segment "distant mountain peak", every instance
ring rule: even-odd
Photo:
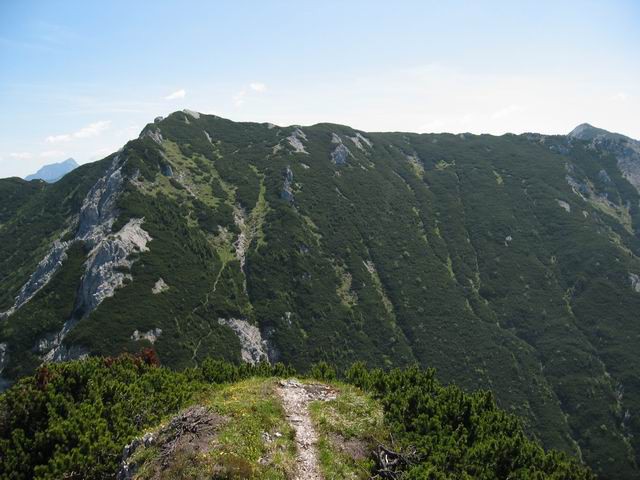
[[[39,169],[36,173],[26,176],[25,180],[29,181],[39,179],[51,183],[55,182],[71,171],[78,167],[77,163],[73,158],[69,158],[61,162],[45,165]]]

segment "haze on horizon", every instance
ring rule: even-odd
[[[328,1],[317,4],[289,1],[255,2],[156,1],[151,8],[147,2],[57,2],[8,0],[0,4],[0,177],[23,176],[44,165],[73,157],[80,163],[97,160],[120,148],[156,116],[187,108],[240,121],[267,121],[282,125],[334,122],[369,131],[462,132],[501,134],[531,131],[562,135],[583,122],[640,139],[640,55],[640,4],[632,0],[550,2],[469,1],[437,2]]]

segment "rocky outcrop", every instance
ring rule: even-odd
[[[156,282],[152,288],[152,292],[155,296],[156,295],[168,290],[170,288],[163,279],[164,278],[159,278]]]
[[[161,132],[159,128],[147,128],[140,134],[140,138],[142,138],[146,136],[150,138],[154,141],[159,145],[162,145],[163,139]]]
[[[293,188],[293,173],[290,167],[291,166],[287,166],[285,172],[283,186],[281,193],[281,198],[285,200],[290,203],[293,203],[294,199]]]
[[[565,201],[559,199],[555,200],[557,201],[558,205],[562,208],[568,213],[572,212],[571,211],[571,207],[570,204]]]
[[[116,289],[122,287],[126,279],[132,280],[131,275],[122,271],[131,267],[133,260],[128,257],[133,254],[148,251],[147,244],[151,239],[147,232],[141,228],[144,219],[131,219],[120,231],[101,240],[90,253],[80,290],[80,302],[84,311],[88,313],[93,310],[106,298],[113,296]]]
[[[336,145],[334,149],[331,154],[331,159],[334,164],[338,166],[346,165],[348,159],[351,154],[350,150],[344,145],[341,138],[337,134],[333,133],[332,136],[332,144]]]
[[[640,293],[640,275],[632,273],[629,273],[629,277],[630,283],[632,288],[635,292]]]
[[[138,465],[131,461],[134,453],[141,447],[148,447],[152,446],[156,438],[157,434],[152,432],[148,432],[141,437],[135,439],[124,447],[120,466],[116,476],[116,480],[132,480],[136,472]]]
[[[580,125],[568,134],[568,138],[589,142],[590,148],[611,153],[616,157],[618,168],[624,177],[640,192],[640,141],[631,138],[620,134],[609,132],[605,130],[597,128],[586,123]],[[602,171],[608,177],[606,172]]]
[[[268,344],[262,337],[261,333],[258,327],[251,324],[245,320],[232,318],[227,319],[223,318],[218,319],[219,324],[231,328],[238,337],[241,345],[241,356],[243,361],[254,364],[263,361],[270,361],[267,354],[268,348]]]
[[[183,109],[183,112],[188,115],[195,119],[199,119],[200,117],[200,113],[189,109]]]
[[[13,306],[7,311],[0,313],[0,320],[9,316],[26,303],[43,287],[48,283],[67,257],[66,251],[72,242],[66,241],[55,240],[51,249],[40,262],[25,285],[21,289],[16,298]]]
[[[247,217],[245,209],[237,204],[234,208],[233,213],[234,222],[240,231],[238,237],[233,245],[236,253],[236,257],[240,263],[240,269],[244,272],[244,268],[246,260],[246,253],[250,244],[251,240],[247,227]]]
[[[303,143],[303,139],[305,142],[307,139],[306,135],[300,128],[296,128],[291,135],[286,138],[290,146],[293,147],[295,153],[308,154]]]
[[[75,239],[84,241],[92,248],[111,232],[113,224],[117,216],[116,202],[122,189],[123,183],[122,167],[124,160],[119,153],[115,158],[105,175],[99,179],[86,196],[81,207],[78,228]]]
[[[141,332],[135,329],[130,338],[135,341],[146,340],[153,344],[155,343],[162,333],[162,329],[156,328],[145,332]]]
[[[360,151],[367,151],[365,147],[365,145],[370,148],[374,145],[373,144],[369,139],[365,137],[359,132],[357,132],[355,136],[351,137],[348,137]]]

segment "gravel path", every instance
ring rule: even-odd
[[[318,437],[309,414],[309,402],[319,400],[323,401],[336,399],[336,391],[323,384],[303,384],[294,379],[290,380],[284,380],[279,383],[278,392],[281,398],[288,422],[294,427],[297,452],[297,473],[293,480],[322,480],[323,476],[320,471],[316,446]]]

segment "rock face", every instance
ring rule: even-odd
[[[152,293],[156,295],[168,290],[170,288],[163,279],[164,278],[159,278],[152,289]]]
[[[199,119],[200,117],[200,113],[192,110],[186,109],[185,109],[182,111],[188,115],[189,115],[195,119]]]
[[[359,150],[367,152],[366,151],[365,145],[370,148],[373,146],[373,142],[367,138],[363,136],[360,132],[357,132],[355,136],[349,138]]]
[[[270,361],[267,354],[268,348],[267,342],[262,337],[259,328],[249,323],[245,320],[232,318],[227,319],[223,318],[218,318],[219,325],[224,325],[229,327],[235,332],[239,339],[241,344],[241,356],[243,361],[254,364],[263,361]]]
[[[283,186],[281,193],[281,198],[289,202],[289,203],[293,203],[294,199],[293,190],[293,173],[289,165],[285,171]]]
[[[51,249],[41,261],[27,282],[22,288],[16,298],[13,306],[5,312],[0,313],[0,320],[9,316],[26,303],[43,287],[47,284],[55,273],[60,267],[67,256],[66,252],[71,243],[67,241],[63,242],[59,240],[55,240]]]
[[[134,331],[130,338],[135,341],[146,340],[153,344],[155,343],[162,333],[162,329],[156,328],[145,332],[140,332],[137,330]]]
[[[306,134],[299,128],[296,128],[293,132],[287,139],[287,140],[291,147],[293,147],[295,153],[308,154],[303,143],[303,140],[307,140]]]
[[[640,293],[640,276],[636,274],[630,272],[629,277],[631,285],[632,288],[635,292]]]
[[[568,134],[569,138],[590,142],[591,147],[595,149],[599,149],[613,154],[616,158],[618,166],[624,177],[640,192],[640,141],[631,138],[620,134],[609,132],[605,130],[597,128],[586,123],[578,126]],[[604,171],[604,175],[609,176]]]
[[[345,165],[351,153],[347,147],[343,143],[341,137],[334,133],[332,135],[332,143],[336,145],[331,154],[331,160],[335,165],[340,166]]]
[[[87,313],[95,309],[104,299],[114,295],[115,289],[122,287],[126,279],[131,280],[131,274],[123,273],[123,269],[129,269],[134,261],[130,259],[130,255],[147,251],[147,243],[152,239],[142,227],[143,219],[131,219],[117,234],[107,236],[99,242],[91,252],[87,264],[86,272],[83,278],[80,293],[81,305]]]
[[[572,212],[571,211],[571,207],[570,204],[565,201],[561,200],[558,199],[557,201],[558,205],[562,208],[568,213]]]

